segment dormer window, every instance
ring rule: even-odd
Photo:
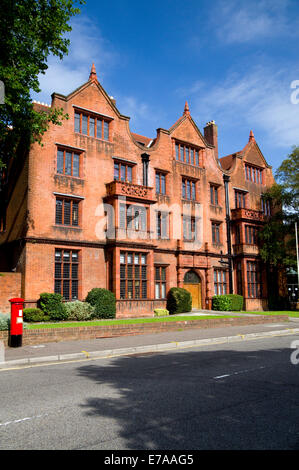
[[[189,145],[177,142],[176,142],[175,146],[175,150],[176,160],[185,163],[197,166],[199,166],[199,150]]]
[[[92,137],[105,140],[109,140],[109,128],[110,120],[100,115],[93,115],[88,113],[88,112],[76,110],[75,113],[74,128],[75,132],[76,132]]]
[[[248,182],[249,181],[259,184],[263,184],[262,175],[262,169],[251,165],[246,163],[245,166],[245,178]]]

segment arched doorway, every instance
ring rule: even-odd
[[[197,273],[193,271],[187,271],[184,277],[184,285],[183,287],[188,291],[189,291],[192,297],[192,308],[197,308],[201,309],[202,307],[201,290],[201,280]]]

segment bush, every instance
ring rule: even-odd
[[[189,312],[192,310],[192,297],[190,293],[184,288],[173,287],[169,291],[167,295],[167,305],[166,307],[170,314],[175,314]]]
[[[80,301],[76,300],[78,301],[68,302],[65,305],[69,321],[70,320],[76,320],[80,321],[87,320],[94,318],[95,308],[89,303]]]
[[[156,316],[165,316],[169,315],[169,311],[166,309],[160,308],[158,308],[154,310],[155,317]]]
[[[115,318],[116,314],[116,299],[114,293],[106,289],[102,288],[93,288],[88,294],[86,298],[86,302],[87,302],[94,307],[94,318]]]
[[[235,294],[228,294],[224,295],[219,295],[213,296],[212,301],[212,309],[218,311],[241,311],[243,307],[243,296]]]
[[[65,306],[62,301],[62,297],[60,294],[48,293],[42,293],[38,302],[38,305],[45,314],[48,315],[50,320],[55,320],[59,321],[67,319],[67,312]]]
[[[4,314],[0,313],[0,331],[9,330],[10,328],[10,315],[6,314]]]
[[[23,317],[24,321],[29,322],[40,322],[47,321],[51,318],[49,316],[44,313],[41,309],[37,308],[25,308],[23,311]]]

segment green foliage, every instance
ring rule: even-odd
[[[49,316],[44,313],[41,309],[37,308],[25,308],[23,311],[23,317],[24,321],[29,322],[40,322],[47,321],[51,318]]]
[[[183,288],[173,287],[168,291],[167,298],[167,305],[166,307],[170,314],[186,313],[192,310],[192,299],[191,295],[187,290]]]
[[[95,312],[95,307],[93,307],[90,303],[86,302],[79,301],[77,300],[78,301],[68,302],[65,305],[65,306],[68,318],[68,320],[78,320],[76,321],[89,320],[93,318],[94,318]]]
[[[274,175],[279,183],[275,184],[263,195],[264,199],[270,199],[272,207],[272,214],[270,218],[260,231],[259,236],[261,246],[260,251],[261,256],[264,262],[275,267],[280,268],[287,266],[296,266],[295,229],[295,222],[298,222],[299,204],[299,147],[294,147],[290,155],[284,160]]]
[[[10,329],[10,315],[8,315],[0,313],[0,331],[5,331]]]
[[[243,296],[235,294],[228,294],[224,295],[217,295],[213,296],[212,301],[212,309],[218,311],[241,311],[243,307]]]
[[[33,109],[32,100],[30,95],[31,91],[39,93],[39,74],[45,74],[48,67],[47,60],[50,54],[61,59],[68,53],[69,40],[64,35],[70,31],[69,20],[81,11],[74,5],[86,3],[80,0],[2,0],[1,5],[0,40],[0,77],[5,87],[5,103],[0,105],[0,166],[7,166],[11,158],[15,156],[23,156],[30,144],[36,141],[41,142],[42,136],[47,129],[50,123],[61,124],[61,119],[67,118],[62,109],[51,109],[46,113],[39,113]]]
[[[169,315],[169,311],[166,309],[160,308],[158,308],[154,310],[154,315],[157,316],[165,316]]]
[[[86,302],[87,302],[94,307],[94,318],[115,318],[116,314],[116,299],[114,293],[106,289],[102,288],[93,288],[88,294],[86,298]]]
[[[50,320],[62,321],[67,319],[67,312],[65,306],[62,301],[62,297],[60,294],[48,293],[42,293],[38,302],[39,306],[44,313],[49,316]]]
[[[298,213],[299,205],[299,147],[294,146],[291,153],[288,156],[281,164],[277,170],[275,176],[282,187],[288,192],[290,197],[289,201],[289,205],[294,211]]]

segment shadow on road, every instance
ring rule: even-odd
[[[108,388],[109,393],[103,394],[99,386],[99,395],[86,398],[82,405],[87,415],[103,421],[107,418],[112,419],[118,429],[118,448],[140,450],[160,449],[167,450],[236,449],[298,449],[298,430],[299,406],[298,399],[299,385],[298,366],[293,365],[290,360],[292,350],[287,348],[279,349],[260,350],[257,346],[252,346],[250,350],[236,350],[229,348],[215,351],[182,350],[178,352],[155,354],[141,354],[111,359],[103,364],[91,363],[77,369],[80,375]],[[109,440],[109,431],[107,427],[107,440]]]

